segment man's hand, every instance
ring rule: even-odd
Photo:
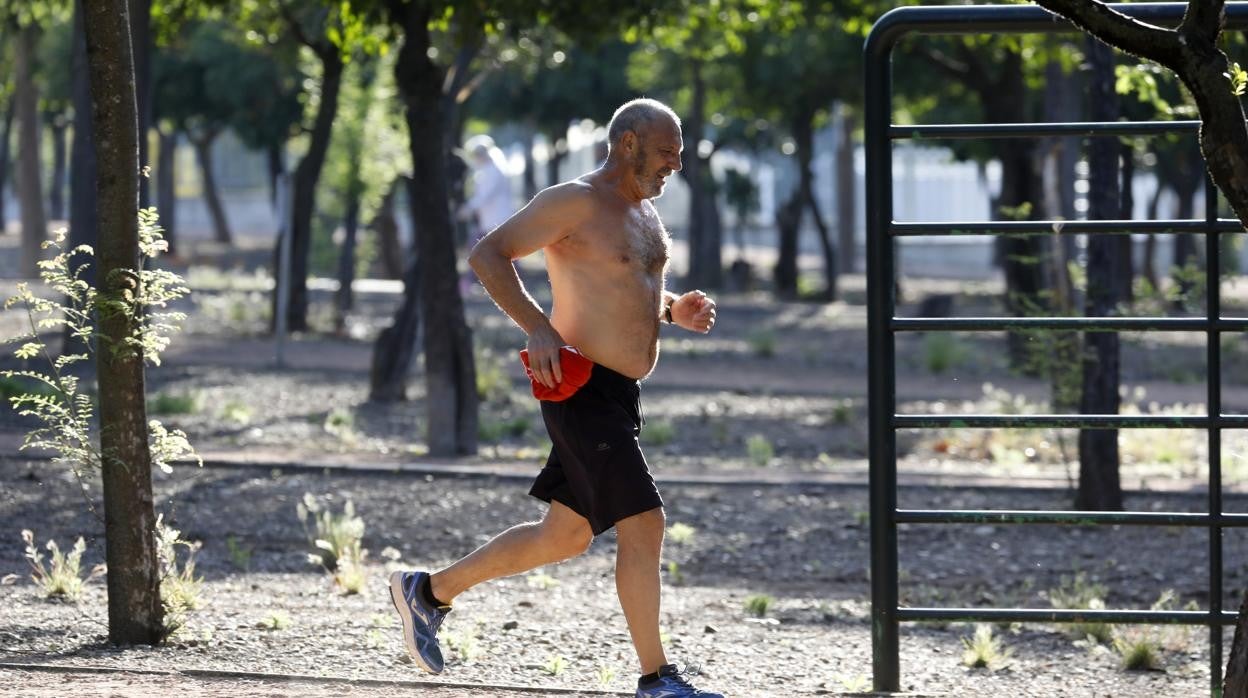
[[[562,382],[563,378],[560,363],[559,349],[566,344],[559,334],[548,322],[537,327],[529,336],[527,346],[529,361],[529,368],[538,382],[548,388],[555,388]]]
[[[673,323],[685,329],[705,334],[714,326],[716,318],[716,305],[714,301],[700,290],[694,290],[681,295],[672,303],[671,310]]]

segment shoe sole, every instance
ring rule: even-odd
[[[402,572],[396,571],[390,577],[389,592],[392,603],[401,620],[404,630],[404,642],[409,655],[417,666],[428,673],[436,675],[442,672],[429,665],[421,655],[415,643],[413,619],[411,612],[406,606],[405,598],[402,586]]]

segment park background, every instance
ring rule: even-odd
[[[103,583],[88,582],[76,604],[46,601],[30,572],[22,528],[65,549],[84,536],[83,572],[105,556],[101,525],[76,489],[98,496],[98,475],[75,476],[44,453],[17,450],[34,421],[7,411],[0,422],[5,486],[0,505],[0,593],[13,609],[0,628],[3,661],[26,664],[225,670],[412,681],[381,586],[388,568],[449,562],[509,523],[540,512],[522,493],[550,447],[515,354],[524,338],[463,275],[470,220],[426,228],[452,245],[458,269],[424,268],[463,296],[460,317],[440,318],[412,309],[426,300],[404,277],[420,254],[421,211],[409,187],[429,176],[410,142],[397,70],[408,35],[363,4],[150,2],[149,46],[146,204],[157,206],[172,250],[155,262],[188,280],[185,327],[147,374],[148,414],[185,434],[206,462],[156,473],[157,505],[196,550],[196,607],[159,649],[114,650],[105,639]],[[470,136],[487,132],[502,149],[516,208],[542,186],[590,171],[601,161],[605,123],[615,106],[637,95],[666,100],[685,119],[686,168],[656,203],[674,239],[671,287],[708,289],[720,301],[720,323],[706,338],[664,328],[661,365],[647,381],[645,448],[670,501],[664,620],[678,656],[701,664],[705,683],[750,696],[863,690],[869,686],[866,375],[861,48],[873,20],[896,3],[739,1],[629,7],[594,19],[524,3],[441,3],[427,25],[444,129],[435,145],[448,156]],[[1208,603],[1203,539],[1190,530],[982,527],[902,530],[903,602],[911,605],[1177,608]],[[895,59],[897,123],[1092,120],[1094,85],[1111,82],[1121,119],[1197,118],[1189,96],[1169,73],[1120,53],[1098,74],[1088,38],[1072,33],[1058,37],[973,36],[908,41]],[[1203,431],[1121,430],[1114,462],[1081,463],[1076,429],[939,430],[900,435],[903,505],[1068,509],[1079,494],[1080,468],[1113,467],[1129,510],[1201,510],[1208,467]],[[912,690],[1065,695],[1101,688],[1114,695],[1194,695],[1210,683],[1205,635],[1187,628],[1013,625],[990,630],[957,623],[906,626],[902,677]],[[8,292],[33,275],[36,240],[74,224],[74,174],[84,111],[71,3],[8,2],[0,43],[0,282]],[[494,585],[448,621],[452,681],[625,691],[633,669],[610,585],[610,536],[583,559]],[[902,221],[1077,219],[1090,215],[1093,176],[1084,140],[1053,138],[896,147],[894,158],[895,219]],[[1075,334],[937,333],[898,339],[898,401],[901,412],[1077,413],[1082,382]],[[1018,258],[987,235],[900,241],[899,316],[1081,314],[1090,271],[1085,238],[1052,236]],[[1207,370],[1203,333],[1122,333],[1118,394],[1123,413],[1203,414]],[[1121,139],[1111,219],[1171,219],[1197,216],[1205,184],[1194,136]],[[1116,306],[1122,315],[1202,315],[1203,245],[1184,235],[1134,235],[1119,250]],[[429,329],[444,321],[471,329],[470,428],[429,404]],[[1231,333],[1223,337],[1223,408],[1241,413],[1248,404],[1248,347]],[[274,333],[277,241],[291,227],[296,247],[287,335]],[[1247,434],[1228,429],[1221,457],[1228,512],[1243,508]],[[1225,235],[1223,311],[1244,309],[1241,235]],[[1241,596],[1248,570],[1229,531],[1223,584],[1228,599]],[[328,530],[346,529],[346,566],[306,559]],[[471,172],[450,169],[447,211],[472,193]],[[538,259],[521,266],[539,301],[549,301]],[[27,318],[10,310],[0,320],[8,337],[25,331]],[[533,610],[555,598],[575,605],[563,613]],[[28,380],[7,378],[6,396],[31,390]],[[1243,40],[1228,34],[1224,47],[1234,58]],[[583,629],[612,627],[590,644]]]

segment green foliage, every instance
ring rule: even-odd
[[[1155,638],[1143,633],[1139,633],[1137,628],[1137,632],[1126,632],[1118,634],[1113,638],[1113,649],[1120,655],[1123,668],[1129,670],[1161,670],[1160,647]]]
[[[1008,648],[1004,648],[999,639],[994,636],[991,625],[985,624],[978,625],[972,638],[965,637],[961,639],[964,649],[962,661],[964,665],[973,668],[986,668],[993,669],[1000,668],[1010,657],[1012,653]]]
[[[604,664],[598,667],[597,671],[598,683],[600,687],[605,688],[609,686],[613,683],[616,676],[616,669]]]
[[[754,434],[747,438],[746,445],[747,455],[751,463],[759,467],[763,467],[770,463],[775,454],[774,449],[770,441],[766,436],[759,434]]]
[[[676,433],[675,427],[671,421],[667,420],[653,420],[646,423],[645,427],[642,432],[642,436],[647,443],[656,446],[661,446],[669,444],[674,440]]]
[[[1243,96],[1248,85],[1248,71],[1243,70],[1240,66],[1238,62],[1232,62],[1229,72],[1222,74],[1230,80],[1232,93],[1237,96]]]
[[[561,655],[550,655],[546,663],[543,668],[545,672],[551,676],[560,676],[566,670],[568,663],[566,659]]]
[[[667,540],[676,545],[684,545],[692,542],[697,532],[696,528],[682,522],[678,522],[671,525],[667,528]]]
[[[481,628],[478,623],[473,625],[460,627],[455,632],[447,633],[446,638],[447,645],[462,663],[471,663],[481,655],[480,640]]]
[[[675,561],[668,561],[667,570],[670,582],[675,585],[682,585],[684,582],[684,576],[679,564]]]
[[[513,386],[507,368],[505,360],[498,354],[486,348],[477,348],[476,353],[476,385],[478,396],[482,401],[499,403],[506,402],[511,394]]]
[[[80,599],[85,583],[91,579],[104,573],[104,565],[96,566],[86,579],[80,578],[81,559],[86,547],[84,539],[80,536],[68,554],[61,551],[54,540],[49,539],[45,547],[52,555],[49,569],[44,563],[43,555],[35,545],[33,531],[23,529],[21,536],[26,546],[25,555],[32,569],[31,578],[47,598],[57,597],[75,603]]]
[[[744,604],[745,611],[749,614],[756,617],[765,617],[768,613],[775,601],[774,597],[764,594],[748,596]]]
[[[273,631],[283,630],[291,626],[292,620],[287,612],[280,610],[274,610],[255,624],[257,628]]]
[[[28,369],[2,371],[0,376],[34,382],[39,389],[11,396],[9,400],[17,414],[34,418],[43,425],[28,432],[21,447],[52,450],[54,462],[68,464],[80,478],[85,471],[98,470],[106,454],[100,453],[93,437],[95,406],[90,395],[80,390],[79,380],[69,369],[103,351],[113,355],[129,352],[139,353],[144,361],[158,366],[161,354],[186,315],[166,309],[190,292],[179,275],[155,268],[150,262],[167,249],[154,209],[140,210],[138,224],[140,269],[118,271],[130,277],[127,294],[117,297],[101,295],[81,277],[94,250],[85,244],[66,251],[66,232],[61,230],[43,246],[57,251],[51,259],[39,261],[41,278],[51,292],[65,299],[63,303],[37,296],[25,282],[18,285],[16,294],[5,301],[5,310],[17,307],[25,311],[28,331],[8,341],[18,345],[13,355],[26,361],[41,360],[47,371]],[[202,464],[183,431],[166,429],[157,420],[148,421],[149,443],[153,464],[168,473],[174,460],[192,458]],[[133,331],[116,346],[108,345],[94,325],[96,314],[102,318],[121,313],[131,319]],[[87,348],[86,353],[51,356],[41,333],[64,330]]]
[[[166,392],[162,391],[149,399],[148,410],[151,414],[160,415],[180,415],[193,414],[199,411],[201,404],[200,396],[194,392]]]
[[[498,443],[507,437],[520,438],[526,435],[531,430],[531,423],[528,417],[522,415],[505,420],[482,419],[478,426],[478,436],[481,441],[487,443]]]
[[[161,600],[164,611],[164,631],[166,636],[171,636],[184,626],[190,612],[203,607],[202,597],[203,579],[195,575],[195,555],[202,546],[199,541],[192,543],[182,539],[180,531],[165,524],[161,514],[156,521],[156,534],[157,554],[161,578],[160,587]],[[177,549],[180,545],[187,552],[183,560],[179,561]]]
[[[961,365],[968,360],[970,352],[954,333],[942,332],[924,334],[923,341],[924,362],[927,369],[934,374],[940,374],[950,369]]]
[[[1104,609],[1107,590],[1104,585],[1090,581],[1085,572],[1081,571],[1072,576],[1062,575],[1059,587],[1048,590],[1048,596],[1052,607],[1058,609],[1097,610]],[[1067,632],[1080,640],[1085,638],[1101,643],[1109,643],[1112,638],[1112,629],[1108,623],[1092,621],[1067,624]]]
[[[747,336],[747,341],[753,353],[762,358],[770,358],[774,356],[776,351],[776,335],[773,330],[765,328],[752,329]]]
[[[244,572],[249,570],[253,551],[251,547],[241,544],[236,536],[229,536],[226,540],[227,549],[231,562],[235,568]]]
[[[545,591],[560,585],[559,580],[544,572],[537,572],[527,576],[526,580],[529,586]]]
[[[319,503],[311,493],[305,493],[302,502],[296,506],[296,512],[309,543],[315,552],[308,555],[310,563],[322,565],[328,572],[337,573],[341,566],[362,565],[367,553],[360,547],[365,530],[365,524],[362,518],[356,516],[353,502],[347,499],[341,513],[336,513]],[[308,519],[312,519],[313,527],[308,526]]]

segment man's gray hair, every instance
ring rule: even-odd
[[[625,103],[616,110],[608,126],[608,141],[609,147],[613,147],[627,130],[639,134],[642,127],[663,117],[669,118],[679,127],[681,123],[679,118],[671,108],[659,101],[648,98],[638,98]]]

